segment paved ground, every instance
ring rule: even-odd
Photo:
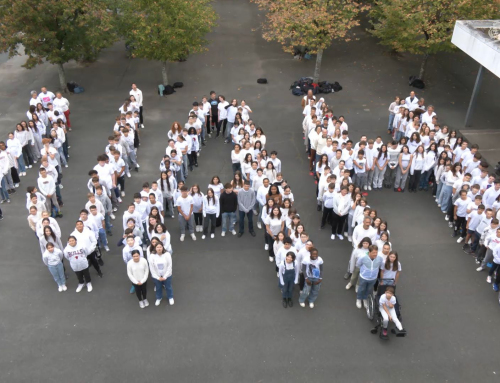
[[[298,201],[297,206],[325,261],[325,280],[315,309],[282,309],[273,266],[266,259],[261,231],[258,237],[219,237],[215,240],[179,243],[177,222],[166,222],[173,236],[175,307],[139,309],[135,296],[128,294],[129,285],[121,255],[114,246],[105,259],[104,278],[99,280],[93,272],[94,292],[75,294],[76,280],[72,274],[67,294],[58,293],[48,272],[41,262],[38,245],[26,224],[23,196],[16,196],[10,206],[3,205],[5,220],[1,222],[2,264],[0,271],[1,336],[0,373],[2,382],[48,381],[59,382],[156,381],[163,378],[180,382],[374,381],[441,382],[495,381],[497,368],[495,333],[498,327],[498,308],[495,295],[476,271],[474,263],[451,238],[442,215],[427,194],[370,193],[369,201],[389,223],[394,246],[400,252],[403,271],[398,294],[404,306],[404,322],[410,336],[384,343],[369,333],[370,323],[362,311],[356,309],[354,292],[345,292],[343,275],[350,250],[349,242],[330,242],[328,232],[319,232],[319,215],[314,208],[314,185],[307,171],[300,131],[298,100],[286,90],[295,78],[312,73],[313,62],[297,63],[282,53],[276,45],[263,42],[255,30],[261,20],[253,5],[220,0],[215,6],[222,17],[209,52],[170,67],[171,82],[184,81],[185,87],[166,99],[156,96],[156,87],[161,74],[159,64],[127,59],[120,43],[102,55],[98,62],[87,68],[67,65],[68,79],[80,82],[88,90],[82,95],[71,96],[74,131],[71,136],[71,162],[64,179],[65,216],[60,222],[67,236],[85,200],[87,173],[104,147],[122,97],[127,95],[131,81],[137,82],[145,94],[146,127],[140,152],[141,174],[127,181],[127,192],[138,190],[142,181],[158,179],[157,165],[166,145],[166,131],[173,120],[184,121],[192,101],[213,89],[229,97],[245,98],[268,137],[269,147],[279,152],[285,174]],[[363,39],[350,45],[338,44],[328,51],[324,60],[323,78],[340,82],[345,90],[327,97],[337,114],[344,114],[357,140],[362,133],[384,134],[387,104],[396,93],[407,93],[406,78],[418,69],[418,61],[398,60],[385,56],[372,39],[359,32]],[[431,61],[429,80],[432,86],[424,95],[456,127],[462,120],[473,81],[468,77],[474,65],[461,56],[443,56]],[[1,138],[12,128],[12,123],[23,117],[31,89],[58,87],[55,68],[45,65],[29,72],[18,68],[19,59],[0,64],[3,103],[0,108]],[[230,175],[229,148],[220,141],[211,141],[200,157],[200,166],[189,178],[189,183],[199,183],[204,190],[211,176],[217,174],[226,182]],[[499,120],[494,99],[498,79],[485,79],[484,95],[479,102],[481,125]],[[23,181],[23,188],[35,182],[33,171]],[[256,78],[264,76],[271,82],[266,86],[256,84]]]

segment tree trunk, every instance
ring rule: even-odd
[[[426,53],[422,61],[419,74],[419,79],[424,80],[424,75],[429,55],[430,54]]]
[[[162,66],[162,73],[163,85],[168,85],[168,80],[167,71],[168,61],[163,61]]]
[[[69,91],[68,92],[66,77],[64,69],[63,64],[56,64],[58,69],[59,79],[61,91],[64,93],[68,93]]]
[[[320,72],[321,66],[322,57],[323,53],[323,49],[319,49],[316,56],[316,60],[314,73],[313,80],[314,83],[318,83],[319,81]]]

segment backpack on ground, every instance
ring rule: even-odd
[[[175,92],[176,92],[173,86],[169,85],[165,85],[163,94],[165,95],[169,95],[174,93]]]
[[[69,92],[74,93],[74,89],[79,86],[78,85],[76,82],[72,81],[67,83],[67,87],[69,91]]]
[[[298,86],[292,89],[292,94],[296,96],[302,96],[303,94],[303,93],[300,87]]]
[[[267,84],[267,82],[268,82],[266,78],[259,78],[258,80],[257,78],[257,83],[262,84]]]
[[[176,82],[173,84],[173,88],[181,88],[183,87],[183,83],[181,82]]]
[[[410,76],[409,79],[409,86],[412,86],[419,89],[423,89],[425,88],[425,84],[423,80],[420,79],[415,76]]]
[[[74,89],[74,93],[77,94],[82,93],[84,92],[84,88],[80,86],[76,86]]]

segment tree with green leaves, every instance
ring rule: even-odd
[[[121,31],[132,51],[132,57],[155,60],[162,62],[162,76],[163,84],[168,84],[168,62],[186,59],[189,54],[202,52],[207,50],[206,46],[208,42],[205,36],[215,26],[217,15],[210,4],[212,0],[195,0],[191,1],[183,0],[123,0],[121,12],[122,20]]]
[[[114,15],[108,11],[106,1],[100,0],[42,0],[0,0],[0,51],[9,53],[10,58],[23,53],[28,57],[23,67],[30,69],[46,61],[57,66],[61,90],[67,92],[66,79],[63,65],[71,60],[82,62],[94,61],[102,49],[109,46],[118,38],[114,30]]]
[[[375,4],[371,9],[370,14],[374,29],[369,31],[381,40],[380,43],[389,47],[398,52],[406,52],[422,56],[419,78],[424,79],[425,69],[429,55],[441,52],[451,52],[457,48],[450,42],[456,20],[478,20],[498,17],[498,6],[494,1],[486,0],[375,0]]]
[[[298,47],[306,47],[309,53],[316,54],[316,62],[313,79],[316,84],[319,80],[323,51],[329,47],[334,39],[350,40],[348,33],[352,27],[359,25],[358,14],[369,7],[352,0],[254,0],[260,8],[266,11],[266,20],[262,23],[263,33],[263,38],[268,41],[276,41],[281,44],[285,52],[294,53]]]

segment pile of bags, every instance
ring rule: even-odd
[[[305,94],[310,90],[312,90],[313,94],[322,93],[328,93],[337,92],[342,90],[342,86],[338,82],[330,83],[327,81],[323,81],[318,83],[314,83],[312,77],[302,77],[299,81],[295,81],[290,87],[292,94],[297,96],[301,96]]]

